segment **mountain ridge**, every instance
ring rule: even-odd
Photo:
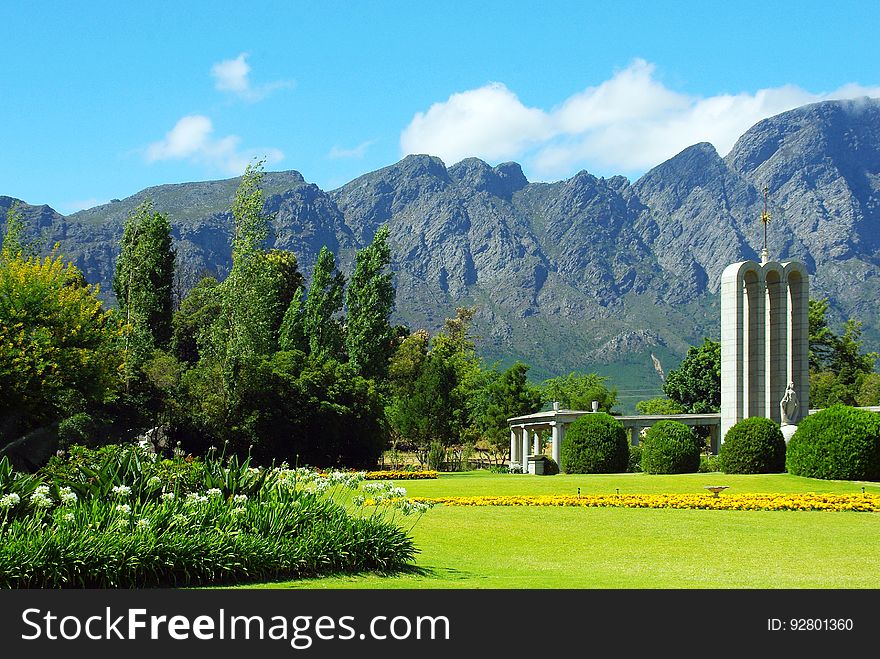
[[[621,175],[603,179],[584,170],[559,182],[529,182],[515,161],[492,165],[471,157],[447,167],[437,156],[413,155],[326,192],[294,170],[264,174],[265,210],[273,214],[270,243],[295,252],[306,275],[323,244],[336,252],[342,271],[350,272],[355,251],[369,242],[380,225],[389,224],[398,296],[397,321],[435,331],[461,305],[478,305],[475,327],[482,355],[505,364],[519,358],[531,364],[537,377],[588,369],[623,377],[627,384],[658,391],[661,384],[648,353],[654,352],[668,370],[704,335],[718,338],[718,287],[725,264],[758,256],[763,243],[762,187],[767,184],[772,218],[767,234],[772,258],[803,260],[812,276],[812,297],[830,297],[834,322],[852,316],[865,322],[866,348],[880,348],[880,319],[875,304],[880,286],[880,100],[833,101],[805,106],[761,121],[744,133],[723,159],[709,143],[694,144],[632,182]],[[154,186],[122,200],[62,217],[46,206],[22,207],[48,245],[56,243],[106,294],[124,218],[139,201],[150,195],[157,210],[169,212],[181,264],[180,287],[188,289],[207,271],[222,278],[229,270],[229,206],[239,179]],[[4,219],[11,198],[0,196],[0,220]]]

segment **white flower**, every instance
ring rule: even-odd
[[[162,483],[161,479],[157,476],[153,476],[147,481],[147,485],[150,487],[157,487],[161,485]]]
[[[247,511],[245,509],[240,507],[236,507],[231,510],[231,514],[238,516],[243,514]]]
[[[66,513],[63,517],[63,519],[67,522],[73,522],[75,518],[74,514],[72,513]]]
[[[208,501],[208,497],[197,493],[189,493],[186,498],[185,505],[195,505],[205,503]]]
[[[60,498],[63,505],[72,504],[77,502],[78,498],[76,494],[72,490],[70,487],[65,487],[60,490]]]
[[[247,501],[248,500],[248,496],[244,494],[238,494],[233,497],[233,502],[237,504],[241,504]]]
[[[0,498],[0,508],[10,508],[20,503],[20,496],[16,493],[8,493]]]
[[[129,496],[131,493],[131,487],[124,485],[117,485],[112,487],[112,493],[119,497]]]
[[[140,529],[145,530],[150,528],[150,522],[147,518],[142,518],[137,521],[136,525],[138,529]]]
[[[406,497],[406,489],[401,487],[395,487],[390,490],[390,497],[401,498]]]
[[[176,498],[173,492],[166,492],[162,494],[161,493],[160,497],[163,501],[168,502],[172,501]]]
[[[360,495],[353,497],[353,502],[355,506],[360,506],[364,505],[365,501],[365,497]]]
[[[222,495],[222,491],[220,489],[216,488],[212,488],[208,490],[207,491],[207,495],[211,497],[218,497]]]
[[[120,512],[124,514],[129,514],[131,511],[131,506],[127,504],[119,504],[115,507],[116,511]]]
[[[54,504],[48,494],[48,486],[38,486],[29,498],[32,505],[38,508],[48,508]]]

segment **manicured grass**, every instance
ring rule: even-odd
[[[675,475],[625,474],[604,474],[539,476],[515,474],[492,474],[485,470],[458,473],[442,474],[436,480],[415,480],[399,483],[406,488],[409,497],[428,497],[499,495],[575,495],[580,487],[581,494],[616,494],[654,494],[705,493],[705,485],[729,485],[728,494],[762,493],[861,493],[863,486],[866,492],[880,494],[880,483],[858,483],[850,481],[831,481],[807,478],[786,474],[728,475],[719,472]]]
[[[336,577],[270,584],[264,587],[313,588],[880,588],[880,576],[874,566],[880,564],[880,515],[871,513],[730,511],[602,508],[524,508],[502,507],[469,508],[438,506],[419,519],[412,530],[417,548],[419,573],[386,576],[372,575]],[[841,493],[880,492],[880,484],[814,480],[786,475],[732,476],[717,473],[651,477],[643,474],[564,476],[497,475],[480,472],[441,475],[436,481],[411,481],[404,484],[411,496],[459,496],[501,494],[573,494],[579,486],[583,494],[620,493],[704,492],[704,484],[730,485],[728,492],[818,492]]]

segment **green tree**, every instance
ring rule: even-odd
[[[211,339],[211,329],[223,313],[223,304],[218,281],[212,277],[205,277],[196,284],[182,300],[179,309],[175,311],[172,317],[172,331],[171,350],[178,360],[193,364],[199,360],[202,352],[200,346]]]
[[[826,316],[829,306],[829,301],[825,299],[818,300],[810,298],[808,307],[809,359],[809,365],[810,371],[821,371],[829,367],[838,342],[838,338],[827,324]]]
[[[549,403],[558,402],[563,409],[582,410],[592,410],[592,401],[598,401],[600,411],[611,412],[616,403],[617,394],[616,387],[609,388],[606,383],[608,378],[595,373],[583,374],[573,372],[565,376],[561,376],[545,380],[541,385],[541,389],[544,401]]]
[[[9,438],[111,400],[117,395],[123,359],[121,340],[123,327],[118,317],[102,307],[97,287],[83,286],[81,273],[71,264],[65,264],[59,256],[23,258],[20,250],[8,249],[6,240],[0,258],[0,432]]]
[[[137,377],[136,371],[145,363],[154,349],[168,347],[172,332],[172,298],[174,279],[175,257],[171,235],[171,226],[166,215],[154,211],[151,202],[147,200],[139,205],[127,219],[122,236],[120,253],[116,261],[113,282],[113,289],[123,317],[128,327],[126,338],[128,378]]]
[[[309,348],[308,338],[305,334],[303,311],[303,300],[305,293],[301,285],[295,292],[284,315],[279,332],[279,350],[285,351],[298,350],[302,352],[307,352]]]
[[[320,251],[315,264],[308,292],[304,303],[303,314],[304,335],[308,338],[310,352],[317,356],[340,357],[344,343],[342,328],[339,315],[342,310],[345,280],[342,274],[336,269],[335,256],[325,245]]]
[[[350,363],[365,376],[383,381],[387,378],[389,358],[391,354],[394,330],[390,322],[390,317],[395,305],[395,293],[392,274],[387,271],[391,261],[391,253],[388,243],[388,226],[383,226],[376,233],[370,245],[357,252],[355,266],[346,294],[346,346]]]
[[[277,281],[263,245],[268,235],[269,217],[263,214],[262,161],[247,166],[238,186],[231,209],[233,218],[232,267],[229,275],[222,285],[221,297],[224,303],[224,315],[216,341],[225,346],[224,367],[227,379],[233,378],[241,357],[252,354],[269,354],[275,348],[277,328],[283,311],[278,312]]]
[[[684,408],[676,402],[668,398],[660,397],[641,401],[636,403],[636,409],[639,414],[644,415],[663,415],[680,414],[685,413]]]
[[[720,408],[721,382],[721,344],[705,337],[703,343],[700,347],[690,347],[686,356],[679,368],[670,372],[663,386],[663,391],[669,399],[677,404],[687,413],[705,413],[718,412]]]
[[[507,421],[509,418],[534,413],[542,407],[542,394],[538,388],[528,383],[527,379],[528,365],[517,362],[491,381],[487,387],[485,399],[486,403],[479,420],[483,436],[502,458],[509,451],[510,433]]]
[[[277,335],[280,341],[280,329],[287,311],[298,295],[300,300],[305,280],[299,270],[296,256],[291,251],[272,249],[265,254],[265,265],[268,270],[266,275],[269,282],[269,296],[266,301],[270,308],[272,315],[270,322],[273,334]]]
[[[862,324],[852,318],[847,321],[842,335],[835,334],[827,324],[826,315],[828,308],[828,300],[810,300],[810,407],[826,408],[836,404],[857,405],[863,400],[870,399],[870,383],[863,396],[863,388],[873,372],[878,353],[862,353]]]

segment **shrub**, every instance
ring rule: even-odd
[[[565,434],[561,449],[562,470],[566,473],[620,473],[626,470],[629,457],[629,445],[626,431],[620,421],[605,413],[590,413],[582,416],[572,423]]]
[[[697,472],[700,464],[700,442],[691,428],[679,422],[670,420],[664,420],[655,424],[648,429],[642,448],[641,463],[642,471],[651,474],[672,474]]]
[[[66,449],[73,445],[88,445],[94,442],[97,429],[97,423],[89,413],[81,412],[62,420],[59,424],[58,429],[59,449]]]
[[[720,466],[720,461],[718,455],[709,455],[701,454],[700,459],[699,472],[702,473],[716,472],[721,471]]]
[[[560,471],[559,466],[556,461],[549,456],[543,455],[545,456],[541,456],[543,459],[543,475],[554,475],[559,474]]]
[[[640,473],[642,469],[641,465],[642,447],[641,443],[637,445],[629,444],[629,459],[627,469],[627,473]]]
[[[841,405],[835,405],[803,419],[788,446],[786,467],[791,474],[815,478],[851,480],[880,480],[880,414]]]
[[[743,474],[776,473],[785,471],[786,444],[778,425],[769,419],[761,417],[749,417],[738,422],[728,430],[719,452],[720,465],[722,472],[730,474]]]

